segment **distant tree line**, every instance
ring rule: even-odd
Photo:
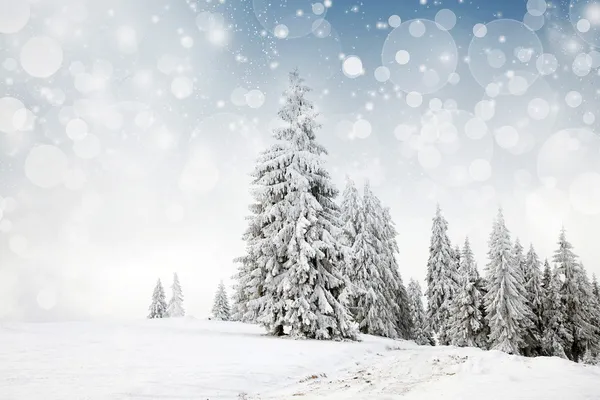
[[[561,230],[551,264],[547,259],[542,263],[532,244],[526,254],[518,238],[512,243],[501,209],[493,225],[489,241],[488,262],[485,268],[485,277],[479,276],[467,238],[462,251],[453,249],[447,236],[447,224],[439,209],[434,219],[427,273],[427,327],[436,334],[441,345],[472,346],[528,356],[553,356],[594,364],[599,362],[600,344],[600,289],[595,275],[590,279],[567,238],[565,228]]]

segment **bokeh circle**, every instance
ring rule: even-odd
[[[539,38],[535,33],[521,22],[509,19],[499,19],[486,24],[486,35],[474,36],[468,50],[470,71],[477,82],[485,89],[490,85],[497,85],[501,94],[522,92],[536,80],[539,75],[536,62],[543,53],[543,47]]]
[[[382,65],[388,68],[390,72],[390,80],[405,92],[417,92],[423,94],[433,93],[445,86],[456,69],[458,60],[457,47],[451,34],[440,25],[433,21],[422,19],[406,21],[389,34],[384,44],[382,52]]]
[[[581,37],[585,41],[589,44],[596,47],[600,46],[600,3],[595,0],[570,0],[569,10],[570,20],[574,28],[575,33]]]

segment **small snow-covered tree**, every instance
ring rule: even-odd
[[[408,286],[408,294],[410,305],[411,317],[413,324],[411,339],[420,345],[432,345],[435,343],[427,325],[425,310],[422,300],[423,296],[420,284],[413,279],[411,279]]]
[[[544,266],[542,278],[542,284],[544,291],[544,295],[546,295],[550,287],[552,279],[552,270],[548,261],[548,259],[546,259],[544,263]]]
[[[284,125],[274,131],[275,144],[260,155],[253,173],[252,193],[255,200],[249,227],[244,238],[247,246],[246,255],[240,259],[241,265],[238,272],[235,298],[236,311],[261,324],[273,335],[282,335],[287,326],[293,336],[321,339],[355,338],[356,334],[346,307],[346,281],[341,273],[343,260],[340,239],[341,223],[339,209],[334,200],[337,192],[324,165],[325,148],[317,142],[315,133],[320,127],[313,104],[306,96],[310,91],[296,70],[290,74],[289,86],[284,95],[283,105],[278,114]]]
[[[512,354],[520,354],[521,350],[525,343],[525,337],[531,323],[523,280],[522,270],[515,259],[513,247],[511,243],[509,231],[506,227],[502,211],[500,210],[496,219],[493,230],[490,236],[489,245],[487,272],[488,292],[484,299],[486,307],[486,316],[490,329],[490,348]]]
[[[478,336],[482,328],[480,308],[482,299],[481,294],[477,286],[478,273],[468,238],[465,241],[458,273],[460,282],[451,305],[450,314],[449,333],[452,345],[463,347],[471,347],[478,346]]]
[[[475,281],[479,279],[480,277],[475,259],[471,247],[469,238],[467,237],[465,240],[463,248],[460,259],[459,270],[459,276],[467,275],[470,279]]]
[[[158,278],[155,288],[153,292],[152,301],[149,310],[150,312],[148,316],[149,319],[163,318],[167,317],[167,306],[165,298],[165,295],[161,281]]]
[[[582,363],[589,365],[600,365],[600,358],[598,355],[594,355],[590,349],[587,349],[582,359]]]
[[[520,242],[520,240],[518,237],[515,239],[514,250],[514,256],[515,262],[522,272],[522,275],[524,278],[525,274],[525,264],[526,260],[524,254],[524,249]]]
[[[455,346],[464,347],[474,347],[478,346],[477,338],[479,332],[482,328],[481,321],[481,317],[479,305],[481,300],[479,291],[478,291],[474,281],[471,281],[466,275],[461,278],[461,284],[451,306],[451,316],[449,328],[450,343]]]
[[[592,276],[592,290],[598,302],[600,303],[600,286],[598,283],[597,277],[594,273]]]
[[[450,243],[447,233],[448,225],[438,204],[436,214],[433,220],[431,241],[429,251],[429,257],[427,265],[427,282],[426,295],[428,300],[427,317],[430,329],[437,334],[440,344],[449,344],[450,340],[448,333],[449,310],[456,288],[457,276],[456,270],[455,253]]]
[[[230,309],[229,302],[225,286],[223,282],[221,281],[218,286],[217,291],[215,295],[212,311],[212,315],[215,320],[219,320],[226,321],[230,320]]]
[[[544,298],[542,273],[540,269],[541,264],[533,246],[531,244],[526,257],[524,266],[526,297],[533,316],[533,330],[530,336],[531,341],[528,346],[531,352],[530,355],[540,355],[542,351],[541,340],[544,330]]]
[[[169,302],[167,310],[167,315],[170,317],[182,317],[185,315],[185,311],[183,307],[183,295],[181,286],[178,277],[177,273],[174,273],[172,288],[172,296]]]
[[[456,280],[457,278],[457,285],[459,285],[461,276],[458,273],[459,268],[460,270],[461,256],[461,250],[459,245],[457,243],[454,248],[454,253],[455,267],[457,272]]]

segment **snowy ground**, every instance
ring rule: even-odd
[[[361,343],[304,341],[265,337],[261,328],[243,324],[180,319],[170,320],[137,321],[128,323],[89,322],[38,324],[0,324],[0,396],[1,400],[138,399],[290,399],[462,399],[528,399],[559,400],[600,399],[600,368],[574,364],[563,360],[551,358],[528,359],[472,349],[419,347],[409,342],[387,340],[366,336]]]

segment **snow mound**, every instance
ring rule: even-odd
[[[283,391],[271,398],[334,399],[390,399],[431,400],[435,399],[454,400],[484,399],[488,400],[525,399],[555,400],[574,399],[600,399],[600,368],[577,364],[557,358],[538,358],[534,359],[508,355],[497,351],[484,352],[478,349],[443,347],[413,347],[385,353],[367,365],[349,369],[341,379],[316,379],[287,391]]]
[[[362,342],[329,342],[267,337],[260,327],[245,324],[181,318],[130,322],[79,322],[36,324],[0,324],[0,398],[10,400],[40,399],[50,400],[88,399],[203,399],[391,399],[481,399],[545,399],[599,399],[600,368],[581,365],[554,358],[531,359],[471,349],[421,347],[409,342],[362,336]]]

